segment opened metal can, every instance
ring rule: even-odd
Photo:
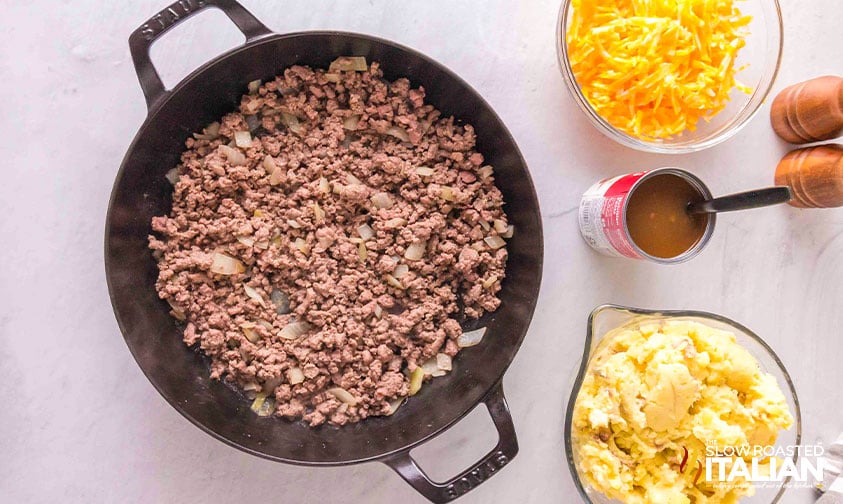
[[[710,240],[716,223],[716,216],[712,214],[702,217],[698,238],[685,249],[679,251],[674,255],[666,256],[653,253],[641,246],[642,240],[636,241],[630,231],[630,201],[636,201],[633,197],[640,188],[657,177],[671,174],[677,191],[694,195],[695,199],[711,199],[711,192],[701,180],[689,172],[676,168],[661,168],[655,170],[633,173],[602,180],[594,185],[583,195],[579,210],[579,225],[582,236],[589,245],[601,254],[613,257],[623,257],[646,260],[662,264],[675,264],[687,261],[699,254]],[[675,196],[669,187],[662,187],[656,197]],[[669,239],[669,234],[663,233],[660,237]],[[653,229],[653,233],[662,233],[663,230]]]

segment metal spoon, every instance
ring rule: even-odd
[[[692,214],[727,212],[764,207],[785,203],[792,199],[792,194],[790,188],[785,186],[780,186],[739,193],[735,194],[700,202],[692,202],[688,204],[687,211]]]

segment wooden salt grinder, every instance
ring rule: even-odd
[[[843,206],[843,145],[828,145],[796,150],[788,154],[782,159],[777,168],[775,178],[775,185],[790,186],[793,196],[790,205],[802,208],[827,208]]]
[[[774,131],[783,139],[793,144],[802,144],[831,139],[843,135],[843,77],[823,76],[785,88],[774,100],[771,110],[771,120]]]

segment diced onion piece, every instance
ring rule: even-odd
[[[269,331],[271,331],[274,329],[273,325],[269,322],[265,320],[259,318],[257,324],[260,325]]]
[[[267,398],[260,409],[257,413],[259,417],[265,417],[269,416],[273,414],[275,410],[275,398]]]
[[[302,134],[302,129],[298,117],[292,114],[285,112],[281,112],[281,120],[284,125],[291,131],[296,134]]]
[[[262,391],[268,394],[272,394],[275,390],[281,383],[283,380],[283,375],[279,375],[269,379],[265,381],[262,387]]]
[[[395,228],[403,226],[407,224],[407,220],[403,218],[397,217],[398,218],[394,218],[387,220],[384,224],[384,225],[391,228]]]
[[[275,307],[276,314],[282,315],[290,313],[290,302],[289,298],[285,293],[280,290],[276,288],[277,289],[273,289],[270,295],[270,299]]]
[[[330,184],[327,178],[323,177],[320,177],[319,183],[319,187],[320,191],[326,194],[330,193],[331,187],[330,189]]]
[[[252,344],[260,342],[260,337],[258,333],[254,329],[254,323],[250,326],[246,324],[242,324],[241,329],[246,337]]]
[[[494,168],[493,167],[489,165],[485,165],[478,170],[478,173],[483,180],[487,179],[492,176],[494,172]]]
[[[174,316],[177,320],[182,321],[186,321],[186,314],[173,300],[168,298],[167,302],[171,308]]]
[[[473,242],[470,246],[474,249],[478,251],[482,251],[486,250],[487,246],[485,242],[481,240],[482,241],[477,241]]]
[[[329,68],[329,72],[334,73],[345,71],[368,71],[368,66],[365,57],[359,56],[347,56],[345,57],[340,57],[331,62]]]
[[[449,355],[442,353],[438,353],[436,356],[436,364],[439,369],[445,371],[452,371],[452,359]]]
[[[295,248],[305,255],[309,255],[310,251],[310,247],[304,239],[300,238],[296,238],[294,242]]]
[[[379,318],[380,319],[382,317],[383,311],[382,307],[378,304],[375,304],[374,313],[375,317]]]
[[[287,324],[278,334],[278,336],[284,339],[292,340],[297,339],[308,332],[311,328],[310,324],[304,321],[295,321]]]
[[[257,80],[250,81],[248,84],[248,88],[249,94],[253,94],[257,93],[259,88],[261,84],[261,80],[257,78]]]
[[[488,222],[480,220],[479,223],[482,229],[486,232],[487,232],[491,229],[491,225]]]
[[[319,202],[315,202],[313,206],[313,210],[315,219],[317,223],[321,223],[325,219],[326,215],[325,211],[324,211],[318,203]]]
[[[385,277],[385,278],[388,284],[398,289],[403,290],[405,289],[404,285],[397,279],[392,275],[388,273]]]
[[[291,385],[296,385],[302,383],[305,379],[303,372],[300,367],[291,367],[288,372],[288,380]]]
[[[282,179],[284,175],[284,171],[280,168],[276,168],[270,175],[269,181],[271,186],[276,186],[280,184]]]
[[[286,221],[289,226],[294,229],[300,229],[301,227],[301,225],[295,220],[289,219]]]
[[[429,167],[417,167],[415,170],[418,175],[423,176],[430,176],[434,174],[434,169]]]
[[[361,262],[365,262],[368,256],[368,251],[364,242],[360,242],[358,246],[358,256]]]
[[[483,281],[483,284],[482,284],[484,288],[488,289],[494,285],[498,280],[498,276],[496,275],[491,275],[490,277]]]
[[[408,246],[405,252],[404,258],[411,261],[417,261],[423,258],[425,254],[427,243],[425,242],[415,242]]]
[[[275,161],[271,156],[267,155],[264,159],[262,164],[267,174],[271,175],[278,167]]]
[[[400,279],[409,272],[409,267],[405,264],[398,264],[392,274],[396,279]]]
[[[360,237],[364,240],[368,240],[372,238],[375,234],[373,229],[367,224],[363,224],[357,228],[358,233]]]
[[[449,186],[442,186],[440,194],[443,200],[451,202],[455,201],[455,197],[454,195],[453,188]]]
[[[339,387],[335,387],[327,390],[326,392],[333,396],[338,400],[342,402],[351,406],[357,405],[358,399],[353,396],[350,392],[343,388]]]
[[[401,405],[406,401],[406,397],[400,397],[389,402],[389,410],[386,414],[386,416],[390,416],[394,414]]]
[[[257,115],[249,115],[245,116],[245,121],[249,127],[249,132],[253,132],[261,126],[261,122]]]
[[[507,244],[502,237],[496,235],[492,235],[484,238],[484,240],[489,247],[493,249],[498,249],[505,246]]]
[[[330,82],[337,83],[341,82],[341,75],[340,75],[336,73],[325,73],[324,76],[326,80],[326,81]]]
[[[510,224],[511,225],[508,225],[506,230],[501,236],[504,238],[509,239],[513,237],[514,233],[514,225]]]
[[[462,348],[469,347],[476,345],[480,343],[486,331],[486,327],[466,332],[464,332],[458,337],[457,342],[458,346]]]
[[[234,135],[236,146],[239,148],[248,148],[252,146],[252,140],[251,135],[249,131],[235,131]]]
[[[248,285],[244,283],[243,285],[246,295],[251,299],[255,300],[261,307],[266,308],[266,302],[259,293],[255,289]]]
[[[392,126],[386,130],[386,134],[394,137],[404,142],[410,142],[410,137],[406,130],[400,127],[396,126]]]
[[[423,369],[419,366],[420,367],[416,367],[410,375],[409,394],[411,396],[415,395],[421,388],[425,374]]]
[[[214,140],[219,137],[220,123],[215,121],[204,128],[202,134],[196,133],[193,134],[194,138],[201,140],[205,140],[210,141]]]
[[[175,167],[166,172],[165,177],[174,187],[176,185],[179,179],[179,171],[177,167]]]
[[[211,272],[223,275],[232,275],[242,273],[246,270],[245,265],[239,260],[222,253],[216,252],[213,256],[213,260],[210,269]]]
[[[267,394],[262,392],[258,392],[250,408],[253,412],[258,413],[263,406],[267,398]]]
[[[346,130],[353,131],[357,129],[361,116],[357,114],[348,117],[344,120],[343,124],[343,128]]]
[[[334,239],[330,237],[324,236],[322,237],[318,237],[316,238],[317,242],[322,249],[324,250],[328,250],[333,243]]]
[[[361,180],[349,172],[346,176],[346,178],[350,185],[365,185]]]
[[[421,368],[423,369],[425,376],[432,375],[439,370],[435,356],[434,358],[429,359],[422,363]]]
[[[493,223],[495,231],[500,235],[502,235],[507,232],[508,227],[505,221],[504,221],[500,219],[495,219]]]
[[[254,243],[255,248],[262,249],[260,250],[265,250],[269,248],[269,241],[261,240],[263,241],[258,241]]]
[[[256,241],[252,238],[240,236],[236,238],[238,242],[246,246],[250,247],[254,246],[255,242]]]
[[[254,412],[261,417],[265,417],[271,415],[275,409],[275,402],[273,398],[267,397],[266,392],[258,392],[250,408]]]
[[[371,197],[371,200],[374,206],[379,209],[390,209],[394,204],[389,194],[385,192],[378,192]]]
[[[333,184],[332,191],[333,193],[338,195],[342,193],[344,187],[341,183],[334,182]]]
[[[248,392],[251,391],[256,391],[260,390],[260,386],[258,384],[250,382],[243,386],[243,390]]]
[[[221,125],[218,121],[214,121],[205,128],[204,133],[209,136],[218,137]]]
[[[260,100],[256,99],[246,101],[245,103],[241,103],[240,111],[247,116],[245,117],[247,124],[252,125],[249,119],[249,116],[254,116],[256,119],[256,115],[264,104]]]
[[[240,166],[245,165],[246,161],[245,154],[244,156],[243,152],[230,146],[224,145],[220,147],[221,151],[226,158],[229,163],[233,166]]]

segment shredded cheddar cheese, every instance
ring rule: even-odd
[[[744,45],[751,16],[743,16],[733,0],[572,0],[573,11],[567,34],[568,54],[574,74],[583,94],[598,114],[615,127],[631,135],[645,139],[665,139],[696,129],[699,120],[709,121],[726,106],[733,88],[750,94],[751,90],[736,80],[736,73],[743,69],[736,66],[737,54]]]

